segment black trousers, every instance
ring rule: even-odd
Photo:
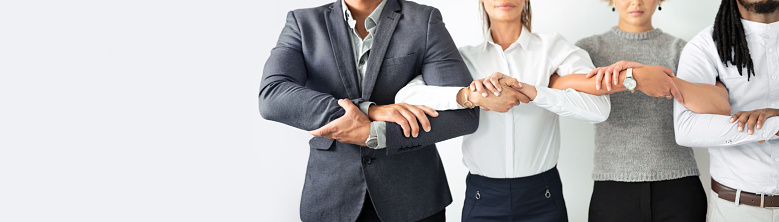
[[[366,199],[364,203],[363,208],[361,212],[356,221],[359,222],[379,222],[381,221],[377,214],[369,196],[366,191]],[[446,222],[445,213],[445,209],[433,215],[423,219],[418,222]],[[397,213],[402,213],[401,211]]]
[[[467,184],[465,201],[462,216],[462,221],[548,221],[553,222],[568,221],[567,212],[563,196],[562,187],[557,167],[536,175],[525,177],[500,179],[471,174],[467,176]]]
[[[595,182],[590,203],[589,216],[589,222],[603,222],[650,221],[668,221],[693,222],[698,221],[702,222],[706,221],[707,205],[707,198],[698,176],[691,176],[672,180],[649,182],[631,182],[599,181]]]

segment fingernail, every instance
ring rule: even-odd
[[[498,92],[494,92],[494,93],[495,96],[499,96],[499,93]]]
[[[600,90],[602,88],[598,85],[596,85],[596,90]]]
[[[435,115],[439,115],[439,114],[436,110],[434,113]]]
[[[487,97],[488,96],[487,93],[482,93],[483,98],[484,97]]]
[[[502,87],[498,87],[497,90],[498,92],[502,92]]]
[[[748,131],[748,135],[749,133],[750,135],[754,133],[753,132],[750,128]]]
[[[430,132],[431,128],[430,126],[426,127],[425,130],[426,132]]]
[[[471,91],[475,91],[474,87],[470,86],[472,87],[469,87]]]
[[[761,125],[757,125],[757,129],[761,129]]]
[[[743,127],[739,126],[738,129],[739,132],[742,132],[743,131]]]
[[[418,133],[414,133],[413,137],[415,138],[418,137]]]

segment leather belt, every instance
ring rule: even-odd
[[[759,194],[742,191],[740,191],[740,195],[738,195],[739,190],[734,189],[723,185],[712,179],[711,182],[711,187],[714,192],[717,193],[719,198],[733,202],[736,200],[736,196],[739,196],[739,203],[742,204],[759,207],[766,208],[779,208],[779,194]]]

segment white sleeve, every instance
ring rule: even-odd
[[[426,85],[426,84],[421,74],[411,81],[399,91],[397,93],[395,97],[395,103],[400,103],[404,102],[413,105],[424,105],[433,109],[441,111],[446,110],[465,109],[457,103],[456,98],[459,91],[462,87],[455,87],[433,86]]]
[[[536,86],[537,95],[532,103],[559,115],[581,120],[597,123],[605,121],[609,117],[611,106],[610,101],[610,97],[606,95],[597,96],[569,89],[565,90],[551,89],[546,86]],[[575,73],[589,73],[594,67],[588,53],[580,48],[568,42],[559,34],[555,34],[552,38],[552,46],[549,52],[551,62],[556,66],[555,71],[558,75],[563,76]]]
[[[677,102],[674,102],[674,123],[676,140],[679,145],[691,147],[704,147],[702,148],[730,146],[765,140],[779,139],[775,134],[779,129],[779,118],[768,118],[760,130],[756,129],[752,135],[745,132],[738,132],[736,123],[729,123],[730,116],[710,114],[700,114],[693,112]],[[718,75],[717,64],[719,57],[706,52],[706,47],[715,47],[702,36],[696,36],[684,49],[681,54],[677,73],[677,77],[692,83],[701,83],[714,84]]]
[[[541,86],[536,86],[537,93],[536,97],[532,103],[542,108],[546,109],[559,115],[576,119],[588,121],[592,123],[599,123],[605,121],[608,117],[610,113],[610,99],[608,95],[597,96],[581,92],[576,91],[570,88],[566,90],[552,89]]]

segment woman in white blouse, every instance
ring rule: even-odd
[[[475,133],[464,137],[462,146],[465,165],[469,170],[465,203],[462,216],[462,221],[501,220],[557,221],[567,221],[566,209],[559,175],[556,168],[560,144],[559,115],[596,123],[608,119],[610,108],[608,95],[596,96],[571,90],[548,89],[550,78],[555,73],[560,75],[589,73],[594,67],[587,52],[567,42],[559,34],[538,34],[530,32],[531,9],[529,0],[480,0],[488,32],[483,43],[475,46],[462,47],[460,51],[474,79],[481,79],[498,72],[520,80],[519,92],[505,88],[499,96],[473,92],[479,84],[472,84],[471,89],[461,88],[427,86],[421,77],[416,78],[397,94],[395,101],[427,106],[439,110],[470,108],[478,105],[485,110],[480,113],[480,126]]]

